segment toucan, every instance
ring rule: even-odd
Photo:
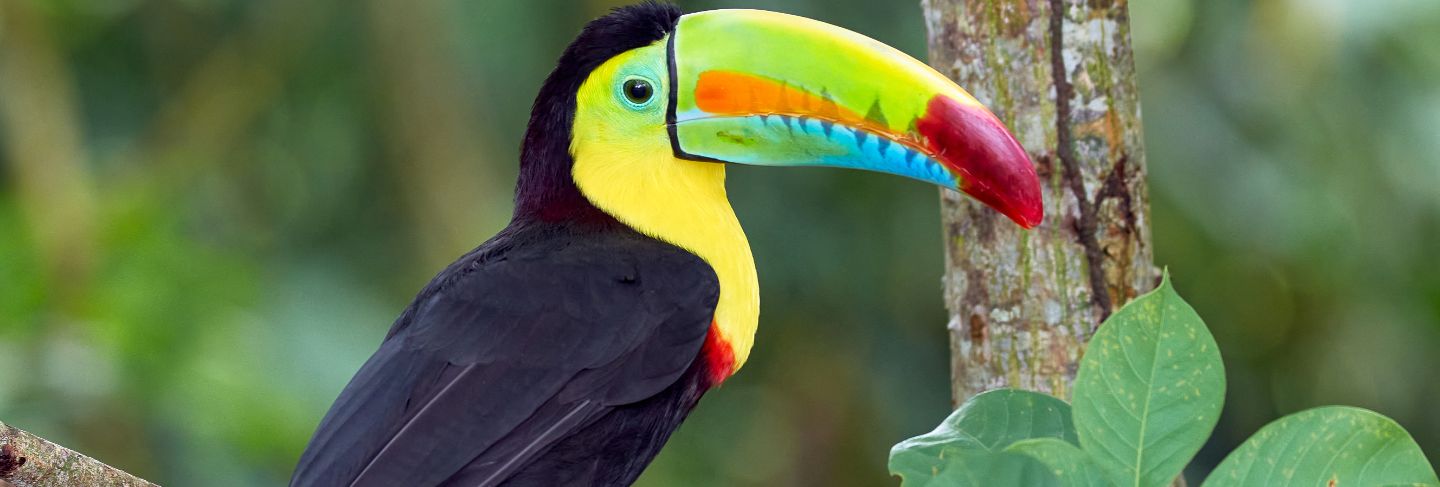
[[[946,77],[902,52],[852,31],[803,17],[756,10],[718,10],[684,14],[672,5],[649,2],[616,9],[584,26],[539,88],[522,144],[513,218],[503,230],[438,273],[401,313],[372,357],[360,368],[319,424],[290,481],[293,486],[616,486],[633,483],[704,394],[739,370],[750,355],[760,312],[757,275],[749,244],[726,195],[726,164],[848,167],[904,176],[966,193],[1027,228],[1040,224],[1043,214],[1038,177],[1024,149],[989,110]]]

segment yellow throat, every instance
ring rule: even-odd
[[[612,81],[621,67],[633,72],[639,63],[658,58],[650,51],[664,49],[663,40],[651,46],[630,51],[606,62],[595,70],[578,91],[571,150],[574,161],[572,176],[579,190],[593,204],[641,233],[677,246],[695,254],[713,267],[721,288],[714,319],[717,334],[730,345],[734,358],[734,370],[738,370],[749,356],[758,322],[759,300],[757,275],[748,241],[726,196],[724,164],[675,159],[662,117],[650,123],[617,122],[635,116],[614,102]],[[639,66],[654,71],[652,80],[666,80],[665,66]],[[664,99],[664,90],[656,94]]]

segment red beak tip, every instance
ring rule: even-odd
[[[1032,229],[1040,225],[1043,221],[1043,210],[1036,206],[1036,210],[1024,212],[1026,213],[1014,219],[1018,225],[1027,230]]]
[[[1023,228],[1030,229],[1042,224],[1044,214],[1040,184],[1033,164],[1023,147],[993,114],[979,106],[963,104],[945,96],[935,96],[930,100],[925,113],[917,122],[917,130],[942,155],[943,163],[957,174],[962,191],[1004,214]]]
[[[1032,229],[1043,223],[1045,213],[1039,180],[1029,159],[1017,147],[1017,153],[1021,155],[1012,163],[1013,173],[1004,187],[1009,190],[997,195],[986,195],[981,200],[991,205],[1024,229]]]

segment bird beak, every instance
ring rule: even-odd
[[[904,176],[962,191],[1003,213],[1023,227],[1031,228],[1042,222],[1043,210],[1037,173],[1023,148],[991,112],[958,86],[922,62],[877,41],[839,27],[801,17],[756,10],[717,10],[684,15],[668,41],[670,87],[667,118],[673,150],[680,158],[765,166],[820,166],[856,168]]]

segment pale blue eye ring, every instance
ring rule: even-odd
[[[656,96],[655,84],[650,80],[640,77],[628,77],[620,86],[620,98],[630,107],[636,109],[644,108],[652,103]]]

